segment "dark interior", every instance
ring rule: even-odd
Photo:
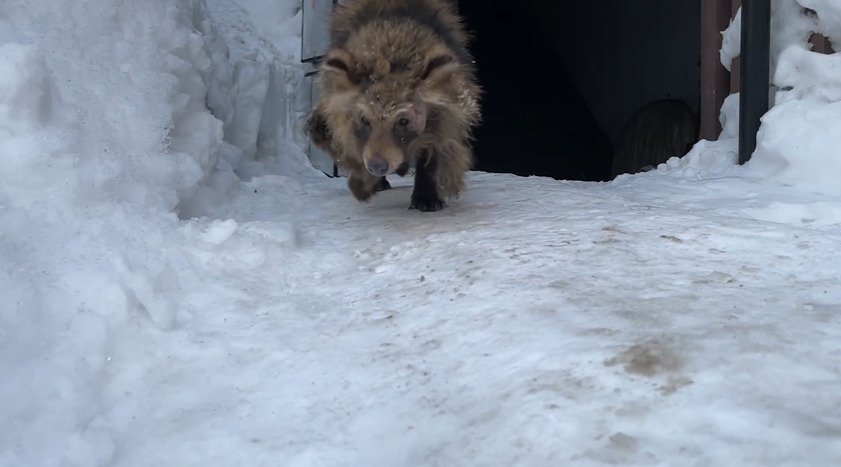
[[[479,78],[483,88],[483,122],[476,133],[477,170],[552,177],[557,179],[599,181],[610,179],[614,148],[623,128],[636,110],[654,100],[666,98],[680,99],[696,113],[699,105],[700,0],[647,0],[641,3],[622,0],[604,0],[600,2],[566,2],[555,0],[525,0],[511,1],[459,0],[459,9],[474,37],[471,47],[477,62]]]

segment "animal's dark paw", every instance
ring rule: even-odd
[[[387,179],[384,177],[380,179],[380,180],[375,187],[375,192],[378,192],[388,190],[392,188],[390,184]]]
[[[413,195],[409,209],[415,209],[422,212],[432,212],[437,211],[445,207],[446,203],[434,196],[423,196]]]
[[[362,201],[366,201],[372,197],[373,192],[366,188],[364,183],[361,179],[355,178],[349,178],[348,185],[353,195],[357,200]]]

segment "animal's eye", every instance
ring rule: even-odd
[[[365,126],[370,126],[370,122],[365,116],[361,116],[360,118],[360,122]]]
[[[410,122],[408,118],[404,117],[401,117],[397,122],[397,123],[400,127],[404,127],[408,126]]]

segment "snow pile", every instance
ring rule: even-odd
[[[204,109],[201,71],[210,66],[199,35],[186,30],[190,12],[188,6],[166,6],[166,1],[149,8],[110,2],[67,2],[61,4],[38,2],[6,2],[0,37],[4,67],[2,77],[4,148],[4,177],[7,190],[30,190],[34,195],[47,186],[57,185],[63,199],[84,191],[106,194],[125,202],[166,207],[168,211],[177,203],[177,191],[189,190],[215,164],[222,126]],[[66,183],[47,183],[37,188],[27,180],[27,175],[46,175],[51,171]],[[133,16],[146,21],[132,22],[119,20]],[[174,154],[165,154],[168,145]]]
[[[741,45],[741,17],[742,11],[740,7],[735,15],[731,20],[729,27],[722,32],[722,47],[720,51],[720,59],[723,66],[729,71],[731,71],[733,60],[739,56]]]
[[[727,97],[723,103],[719,118],[722,126],[722,131],[717,141],[700,140],[683,158],[673,157],[658,167],[658,171],[682,178],[705,178],[727,174],[737,170],[734,166],[738,159],[738,149],[739,97],[737,93]]]
[[[788,0],[773,0],[771,7],[771,72],[776,68],[777,60],[781,52],[790,45],[796,43],[805,43],[808,39],[811,32],[816,31],[822,31],[814,17],[805,14],[803,9],[808,1]],[[730,23],[729,27],[722,32],[722,47],[720,51],[720,59],[723,66],[730,72],[733,60],[739,56],[741,45],[741,25],[742,9],[739,8]]]
[[[773,80],[778,89],[774,106],[763,118],[763,123],[758,138],[758,147],[750,166],[760,174],[806,190],[813,190],[832,195],[841,195],[841,153],[837,150],[841,137],[841,54],[824,55],[810,51],[804,34],[783,50],[779,57]],[[802,4],[817,12],[814,30],[830,33],[838,45],[837,31],[834,37],[831,32],[841,30],[841,6],[837,2],[819,1],[802,1]]]
[[[841,30],[838,26],[841,22],[841,6],[836,0],[798,0],[799,4],[816,12],[817,14],[817,25],[815,31],[829,38],[834,45],[837,51],[841,42]]]
[[[817,19],[813,16],[806,14],[803,7],[798,0],[773,0],[771,4],[771,27],[770,50],[770,66],[772,81],[782,52],[791,45],[797,44],[808,48],[807,42],[812,32],[818,28]]]
[[[825,55],[814,53],[796,45],[787,49],[781,56],[775,79],[776,84],[784,88],[777,94],[777,105],[763,117],[763,125],[760,131],[758,148],[751,166],[765,174],[809,190],[815,190],[830,194],[841,195],[841,157],[837,144],[841,139],[841,65],[841,54]]]
[[[309,163],[303,158],[290,157],[291,154],[301,155],[297,149],[303,139],[303,115],[308,111],[309,99],[300,61],[301,19],[300,2],[293,0],[209,0],[207,15],[212,28],[204,26],[205,31],[211,38],[212,73],[209,78],[208,107],[212,109],[215,116],[224,122],[224,140],[234,146],[234,157],[227,159],[239,172],[248,175],[250,162],[282,154],[288,157],[280,160],[281,172],[289,174],[307,174]],[[252,23],[252,18],[258,21],[259,26]]]
[[[0,278],[0,366],[3,370],[0,451],[1,465],[94,465],[104,463],[113,447],[106,433],[96,430],[96,413],[104,387],[96,383],[111,371],[107,360],[131,328],[172,327],[176,319],[179,262],[169,256],[177,244],[175,208],[181,195],[188,194],[216,164],[223,128],[203,106],[203,73],[211,66],[201,37],[190,24],[198,2],[113,2],[105,0],[36,2],[5,1],[0,22],[0,104]],[[91,423],[89,430],[77,429]]]
[[[117,2],[107,0],[4,1],[0,13],[0,181],[0,349],[0,401],[0,465],[106,465],[117,447],[115,428],[124,427],[135,407],[122,405],[141,375],[159,363],[152,338],[162,330],[177,328],[188,312],[180,305],[187,289],[201,287],[183,245],[192,241],[194,254],[214,244],[201,238],[203,228],[185,227],[177,218],[206,210],[240,184],[232,169],[258,155],[259,138],[271,139],[291,133],[296,120],[291,103],[299,72],[282,68],[289,61],[264,53],[259,71],[236,65],[253,58],[233,55],[227,46],[230,36],[215,28],[204,0]],[[268,86],[276,85],[283,93],[267,104]],[[217,119],[206,105],[219,104]],[[248,101],[248,93],[258,84],[261,90]],[[271,81],[264,68],[272,63]]]

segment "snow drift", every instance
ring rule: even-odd
[[[4,381],[0,386],[0,465],[106,465],[113,452],[112,431],[102,430],[109,395],[129,391],[145,357],[155,358],[139,344],[157,329],[172,329],[180,323],[179,301],[193,276],[183,245],[189,235],[179,217],[199,215],[240,183],[233,169],[287,144],[293,144],[297,124],[295,91],[302,78],[289,51],[283,54],[249,34],[248,28],[211,20],[212,13],[203,0],[116,2],[109,0],[6,1],[0,10],[0,274],[0,362]],[[289,170],[306,170],[299,157],[284,163]],[[287,0],[285,13],[292,22],[296,13]],[[287,42],[299,32],[286,33]]]
[[[756,151],[751,167],[760,174],[803,189],[818,191],[835,196],[841,195],[841,154],[837,148],[841,135],[841,54],[825,55],[810,51],[810,46],[807,42],[811,31],[825,33],[831,40],[836,49],[841,48],[841,38],[837,35],[841,27],[841,3],[820,0],[802,0],[798,3],[817,12],[814,17],[803,16],[799,10],[791,13],[790,23],[805,22],[810,28],[800,28],[781,44],[782,49],[776,61],[773,83],[777,89],[774,106],[763,118]]]

